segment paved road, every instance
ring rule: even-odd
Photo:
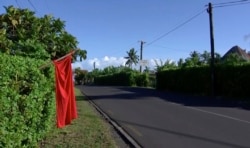
[[[83,86],[82,91],[114,120],[120,125],[137,141],[144,147],[153,148],[205,148],[228,148],[232,147],[239,148],[250,148],[250,110],[245,108],[240,108],[234,104],[230,103],[224,104],[223,101],[211,101],[211,99],[207,98],[184,96],[176,94],[159,92],[152,89],[141,88],[121,87],[89,86]]]

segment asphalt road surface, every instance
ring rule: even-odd
[[[155,148],[250,148],[250,112],[249,108],[243,108],[233,103],[225,103],[221,100],[211,101],[211,99],[203,97],[194,97],[171,93],[160,92],[152,89],[142,88],[120,87],[96,86],[83,86],[82,91],[98,106],[115,121],[137,141],[142,147]]]

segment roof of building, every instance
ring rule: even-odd
[[[250,55],[245,51],[247,50],[244,50],[238,46],[236,46],[238,45],[234,46],[230,49],[228,50],[226,54],[221,58],[224,59],[230,55],[231,54],[236,54],[243,58],[243,59],[248,61],[249,59],[250,61]]]

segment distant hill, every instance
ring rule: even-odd
[[[238,45],[234,46],[230,49],[228,51],[222,58],[222,60],[226,59],[230,54],[236,54],[243,59],[247,61],[250,61],[250,55],[245,51],[247,50],[244,50],[238,46],[236,46]]]

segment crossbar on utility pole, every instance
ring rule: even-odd
[[[209,3],[208,6],[209,19],[210,29],[210,36],[211,52],[211,64],[210,62],[211,70],[211,94],[213,98],[215,95],[215,76],[214,61],[214,38],[213,23],[213,18],[212,3]]]

